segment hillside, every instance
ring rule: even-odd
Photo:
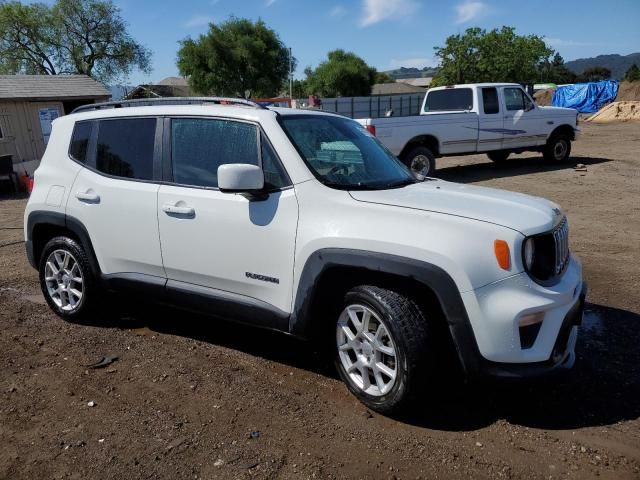
[[[425,67],[422,69],[411,67],[413,68],[400,67],[400,68],[383,72],[391,76],[394,80],[410,78],[432,77],[436,75],[438,70],[437,68]]]
[[[621,79],[627,71],[634,63],[640,67],[640,52],[623,56],[616,54],[604,55],[588,58],[584,58],[565,62],[565,66],[576,74],[582,73],[586,69],[598,66],[605,67],[611,70],[613,79]]]

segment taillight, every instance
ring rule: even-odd
[[[376,127],[373,125],[367,125],[366,128],[366,130],[370,133],[375,136],[376,134]]]

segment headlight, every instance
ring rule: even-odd
[[[532,269],[535,252],[535,244],[533,238],[527,238],[524,245],[523,255],[523,259],[526,269],[528,270]]]

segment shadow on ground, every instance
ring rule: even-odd
[[[495,163],[490,161],[474,164],[439,167],[436,171],[436,176],[444,180],[463,183],[470,183],[499,178],[510,177],[548,171],[567,170],[573,170],[576,165],[580,163],[587,166],[614,161],[610,159],[591,157],[572,157],[569,161],[562,163],[547,163],[541,156],[527,157],[513,157],[502,163]],[[446,165],[448,159],[438,160]]]
[[[458,380],[435,386],[426,394],[424,402],[400,416],[398,420],[415,426],[448,431],[470,431],[485,427],[501,419],[524,426],[556,430],[608,425],[621,421],[640,417],[640,353],[636,342],[640,335],[640,315],[631,312],[598,305],[588,305],[577,349],[578,359],[573,370],[550,377],[520,381],[504,381],[490,380],[466,384]],[[338,378],[327,357],[313,351],[309,344],[286,335],[172,310],[150,307],[143,312],[137,311],[120,319],[112,318],[104,327],[131,329],[145,327],[159,333],[184,337],[233,349],[298,368],[304,369],[333,378]]]

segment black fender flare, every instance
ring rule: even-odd
[[[438,266],[415,259],[395,255],[352,249],[329,248],[318,250],[309,256],[302,270],[299,281],[289,328],[295,336],[307,337],[311,328],[311,320],[310,309],[324,272],[336,267],[350,267],[404,277],[420,283],[427,287],[435,294],[444,314],[457,352],[462,365],[467,373],[476,372],[480,367],[481,357],[477,344],[459,289],[449,274]]]
[[[26,244],[27,252],[27,256],[31,265],[37,269],[39,259],[35,258],[35,254],[33,244],[34,239],[33,237],[35,227],[39,225],[49,225],[66,229],[76,236],[87,253],[90,261],[91,267],[96,278],[100,278],[101,272],[100,267],[95,254],[90,236],[86,228],[82,222],[74,217],[59,212],[43,211],[31,211],[27,219]]]

